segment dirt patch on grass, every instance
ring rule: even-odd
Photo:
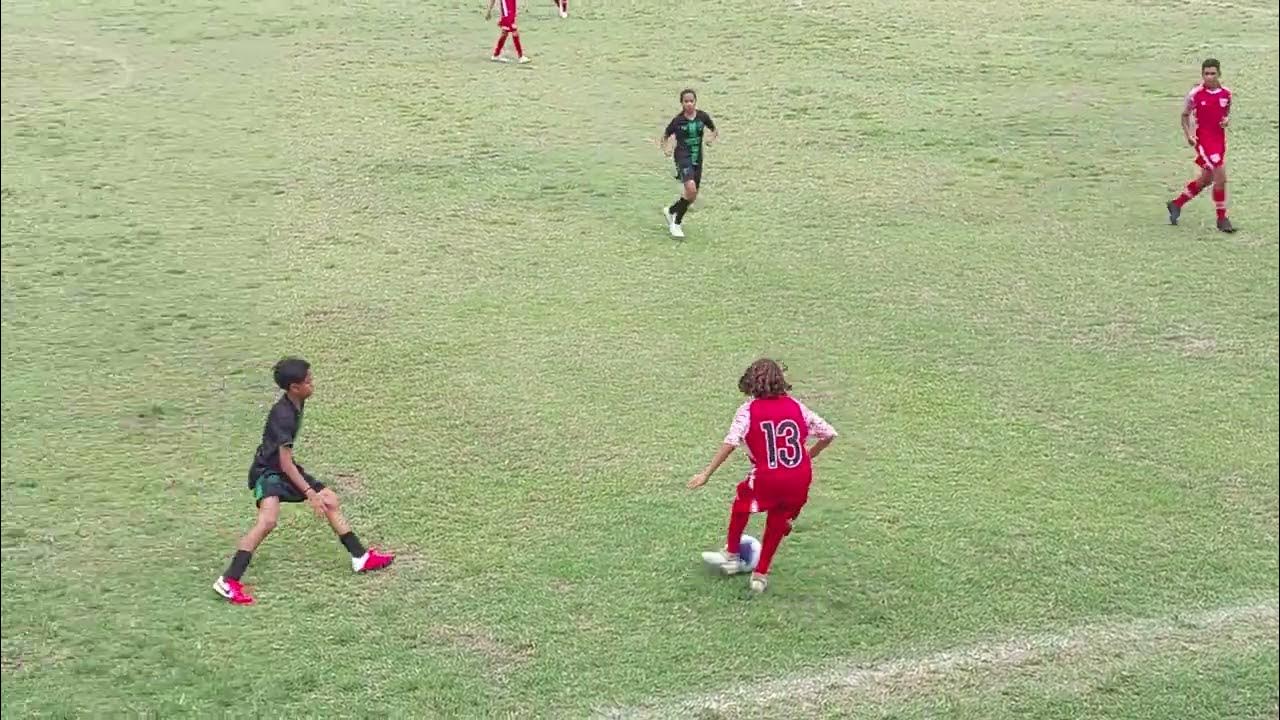
[[[342,497],[363,497],[365,493],[365,478],[359,470],[344,470],[334,472],[332,476],[336,492]]]
[[[534,656],[535,650],[531,642],[514,645],[502,642],[483,629],[472,626],[435,626],[430,631],[430,635],[433,640],[449,645],[465,653],[480,659],[488,666],[492,675],[499,679],[505,678],[509,673],[527,664]]]
[[[1131,320],[1123,319],[1116,319],[1107,322],[1093,323],[1075,333],[1072,337],[1072,345],[1112,349],[1134,345],[1137,334],[1137,324]]]
[[[1200,358],[1214,355],[1219,347],[1215,337],[1200,337],[1192,335],[1175,333],[1163,337],[1163,341],[1186,357]]]

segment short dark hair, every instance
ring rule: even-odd
[[[1215,58],[1208,58],[1203,61],[1202,66],[1202,72],[1207,69],[1212,68],[1221,71],[1220,62]]]
[[[292,385],[304,382],[309,371],[310,365],[306,360],[295,357],[288,357],[279,361],[273,368],[273,374],[275,382],[282,390],[288,391]]]
[[[771,359],[761,358],[752,363],[739,379],[738,388],[743,393],[758,398],[776,397],[785,394],[791,390],[791,385],[786,382],[784,375],[784,368],[778,363]]]
[[[686,94],[694,96],[695,102],[697,98],[697,94],[695,90],[691,88],[686,88],[681,91],[679,97],[680,101],[683,102],[683,99]]]

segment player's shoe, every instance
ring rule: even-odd
[[[662,213],[664,217],[669,228],[675,225],[675,215],[671,212],[670,207],[664,205],[662,209]]]
[[[352,566],[354,571],[358,573],[370,572],[384,568],[392,564],[395,558],[394,555],[382,553],[375,549],[369,548],[364,555],[358,558],[352,558]]]
[[[684,238],[685,236],[681,225],[672,223],[669,229],[670,233],[673,238]]]
[[[1167,208],[1169,217],[1169,223],[1176,226],[1182,209],[1173,201],[1169,201],[1167,204]]]
[[[760,594],[766,592],[768,585],[768,576],[757,573],[753,573],[749,585],[750,589],[753,593]]]
[[[518,58],[517,62],[520,64],[527,64],[531,62],[530,58],[522,55]]]
[[[1222,232],[1230,234],[1236,232],[1236,230],[1228,218],[1222,218],[1217,221],[1217,229]]]
[[[216,593],[233,604],[242,605],[249,605],[255,602],[254,598],[251,596],[238,580],[230,580],[220,576],[214,583],[213,588]]]
[[[491,61],[493,62],[506,63],[510,60],[504,56],[500,55],[491,55]]]
[[[702,561],[711,569],[725,575],[734,575],[746,572],[749,568],[736,553],[729,553],[724,549],[716,551],[702,552]]]

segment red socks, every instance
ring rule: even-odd
[[[1173,200],[1174,205],[1181,208],[1188,202],[1199,194],[1203,189],[1196,181],[1192,180],[1186,187],[1182,193]]]
[[[496,44],[493,52],[493,56],[496,57],[500,56],[504,47],[508,34],[505,30],[501,34]]]
[[[741,537],[747,525],[750,518],[750,513],[746,512],[731,512],[731,516],[728,528],[726,547],[728,553],[735,554],[739,552]]]
[[[791,513],[777,510],[768,512],[759,562],[754,572],[763,575],[768,574],[771,562],[783,537],[790,533],[791,519]]]
[[[511,38],[518,57],[523,57],[524,55],[520,38],[518,32],[511,33]]]
[[[1185,188],[1172,202],[1176,207],[1181,208],[1203,191],[1203,187],[1199,186],[1198,181],[1191,181]],[[1217,219],[1223,221],[1227,216],[1226,191],[1225,186],[1220,189],[1215,186],[1212,191],[1212,197],[1215,207]]]

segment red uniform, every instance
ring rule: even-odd
[[[793,518],[807,502],[812,476],[812,466],[806,442],[811,433],[823,439],[834,437],[837,432],[826,421],[788,394],[776,397],[751,399],[739,408],[724,442],[735,447],[745,444],[752,468],[738,487],[732,511],[749,513],[781,511]]]
[[[1185,98],[1185,110],[1193,114],[1195,121],[1196,149],[1196,163],[1202,167],[1211,169],[1225,165],[1226,149],[1226,128],[1222,127],[1222,122],[1229,117],[1232,97],[1231,91],[1223,85],[1213,90],[1201,84],[1192,88]]]
[[[500,9],[500,17],[498,21],[498,26],[503,29],[508,31],[512,31],[516,29],[517,4],[516,0],[498,0],[498,4]]]

